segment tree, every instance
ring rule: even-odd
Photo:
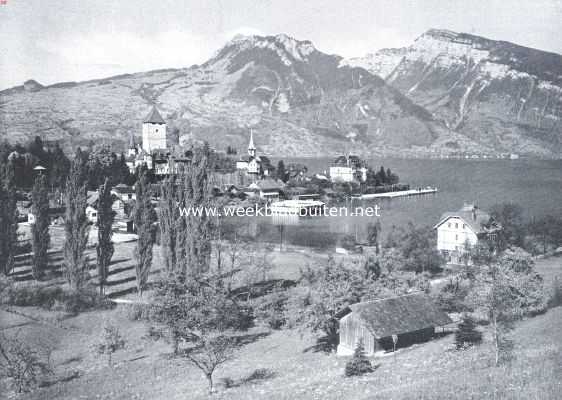
[[[480,271],[476,276],[472,289],[466,300],[468,305],[483,312],[488,318],[492,333],[496,365],[510,356],[511,344],[509,337],[513,322],[525,315],[532,315],[545,310],[547,299],[545,298],[542,278],[534,272],[532,259],[519,250],[507,252],[496,262],[490,265],[480,267]]]
[[[337,345],[338,340],[339,322],[338,317],[340,312],[350,305],[359,302],[363,296],[367,293],[369,281],[365,279],[360,270],[346,267],[341,264],[337,266],[331,257],[325,266],[313,269],[309,267],[303,271],[303,279],[300,286],[304,296],[299,304],[294,304],[298,299],[290,299],[295,308],[288,307],[288,319],[296,318],[299,323],[315,332],[320,331],[326,334],[325,340],[328,347],[333,348]]]
[[[345,370],[345,376],[349,377],[352,376],[359,376],[368,373],[373,372],[373,368],[365,353],[363,341],[364,340],[360,339],[354,351],[352,359],[346,363]]]
[[[114,251],[114,246],[112,241],[113,225],[115,213],[112,208],[113,200],[111,192],[111,184],[109,178],[106,178],[105,182],[98,190],[98,208],[97,212],[98,218],[98,242],[96,246],[96,250],[98,271],[98,278],[100,289],[100,293],[102,296],[104,292],[104,288],[109,272],[109,267]]]
[[[46,360],[36,350],[26,343],[16,338],[10,339],[3,336],[0,339],[0,374],[12,380],[13,387],[17,394],[29,391],[36,386],[42,376],[52,373],[48,360],[48,355]]]
[[[58,188],[63,188],[67,179],[70,170],[71,162],[57,143],[54,149],[50,155],[50,161],[48,166],[49,182],[51,187]]]
[[[224,363],[232,358],[236,344],[234,338],[219,334],[203,334],[198,338],[195,346],[191,349],[184,351],[183,355],[194,365],[204,373],[208,383],[208,389],[209,393],[213,393],[213,374],[217,367]]]
[[[277,179],[282,180],[280,181],[286,182],[288,177],[288,174],[285,168],[285,166],[283,160],[279,160],[276,171],[277,175]]]
[[[148,280],[149,272],[151,268],[153,255],[154,233],[155,212],[151,203],[150,184],[146,168],[144,168],[138,181],[136,187],[136,196],[134,212],[134,223],[137,230],[138,239],[136,243],[135,251],[136,259],[135,269],[137,289],[139,296],[141,296]]]
[[[435,238],[430,228],[426,227],[417,228],[410,222],[406,229],[393,227],[383,247],[388,248],[396,248],[403,258],[402,269],[409,271],[413,271],[417,273],[426,272],[436,272],[440,271],[444,261],[443,257],[436,248]]]
[[[237,345],[237,341],[232,333],[248,328],[250,319],[246,311],[241,308],[220,282],[221,278],[216,276],[197,280],[187,279],[181,274],[159,284],[154,297],[154,321],[165,324],[172,338],[175,355],[186,359],[204,373],[209,385],[209,392],[213,392],[213,374],[217,367],[231,358]],[[187,343],[188,347],[180,348],[180,342]]]
[[[379,221],[375,222],[377,223],[369,223],[367,226],[367,242],[369,246],[374,246],[375,248],[375,254],[379,255],[380,247],[380,242],[379,244],[381,229],[381,225]]]
[[[89,223],[85,212],[87,204],[86,187],[84,183],[83,162],[81,156],[78,152],[72,163],[70,174],[66,183],[65,198],[65,222],[64,265],[66,278],[72,291],[78,291],[82,286],[88,277],[88,267],[87,260],[84,254],[88,241],[89,227]]]
[[[158,212],[158,217],[160,229],[160,242],[162,254],[167,272],[173,274],[176,270],[177,262],[176,258],[177,254],[177,230],[178,220],[180,219],[179,210],[177,202],[176,178],[172,175],[163,182],[161,186],[161,193]]]
[[[13,166],[11,162],[4,162],[3,157],[0,157],[0,269],[6,276],[10,273],[14,265],[14,258],[17,241],[17,219],[16,192]]]
[[[94,346],[94,351],[98,354],[107,356],[108,366],[112,367],[112,355],[125,347],[125,340],[120,333],[118,327],[108,323],[106,323],[103,328],[98,342]]]
[[[47,268],[48,262],[48,257],[47,253],[50,242],[49,227],[50,222],[49,211],[49,202],[46,176],[42,175],[38,175],[35,180],[32,192],[32,211],[35,218],[35,222],[32,226],[32,241],[33,255],[32,274],[35,279],[40,279],[43,275]]]
[[[491,209],[490,215],[492,219],[501,225],[502,229],[499,235],[499,241],[500,249],[502,249],[509,245],[521,247],[523,246],[524,233],[523,218],[523,208],[517,204],[511,203],[495,204]]]
[[[212,248],[210,243],[214,236],[213,229],[213,220],[204,211],[201,215],[188,214],[181,218],[178,225],[177,256],[178,268],[181,273],[196,276],[209,271]],[[178,203],[180,207],[188,209],[203,209],[215,206],[213,199],[209,177],[210,164],[209,159],[209,148],[205,148],[194,151],[192,162],[186,169],[182,171],[179,178]]]
[[[482,333],[476,329],[476,325],[472,317],[464,315],[462,321],[458,324],[458,329],[455,333],[455,345],[457,349],[462,349],[472,345],[480,343],[482,340]]]

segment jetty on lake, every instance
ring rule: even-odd
[[[438,189],[434,187],[427,187],[425,188],[421,188],[390,192],[379,193],[365,194],[360,195],[356,196],[352,196],[353,199],[357,199],[366,200],[378,198],[388,198],[407,197],[438,193]]]

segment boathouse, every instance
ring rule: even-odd
[[[403,347],[415,343],[426,341],[432,338],[435,333],[435,328],[451,324],[452,321],[447,314],[441,311],[425,293],[416,292],[416,293],[378,300],[358,303],[351,305],[347,314],[339,320],[339,336],[338,355],[351,355],[360,339],[362,339],[367,355],[372,355],[378,352],[394,350],[393,334],[397,340],[396,347]]]

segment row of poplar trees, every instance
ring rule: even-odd
[[[89,276],[89,267],[85,252],[88,242],[90,224],[86,215],[87,199],[87,175],[84,169],[84,153],[77,151],[72,163],[64,188],[64,200],[65,210],[64,221],[65,239],[63,251],[64,255],[64,275],[72,291],[78,291],[83,287]],[[14,166],[8,161],[0,161],[0,267],[6,276],[12,271],[18,243],[17,228],[16,186],[14,180]],[[31,225],[32,259],[32,276],[38,280],[44,278],[48,271],[48,250],[51,240],[49,232],[50,217],[49,186],[47,176],[42,173],[35,177],[31,195],[32,201],[32,210],[35,220]],[[111,239],[114,216],[111,193],[112,183],[108,176],[99,190],[98,211],[98,243],[96,247],[99,285],[102,293],[107,278],[109,265],[114,251]]]

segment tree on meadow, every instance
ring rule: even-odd
[[[17,209],[16,196],[15,179],[13,165],[0,154],[0,269],[6,276],[10,273],[14,265],[14,259],[17,242],[17,219],[18,213]]]
[[[50,223],[48,191],[47,184],[47,178],[43,175],[37,175],[32,191],[32,210],[35,220],[31,227],[33,256],[32,267],[32,274],[35,279],[40,279],[46,271],[48,264],[48,257],[47,253],[50,242],[49,227]]]
[[[152,265],[153,255],[154,233],[155,212],[151,200],[150,183],[146,168],[141,171],[141,175],[136,185],[136,197],[133,215],[134,223],[137,231],[138,239],[136,243],[135,252],[136,259],[135,270],[137,292],[141,297],[148,281],[148,276]]]
[[[98,235],[98,241],[96,248],[98,275],[98,279],[100,290],[100,294],[104,294],[104,286],[106,283],[109,272],[109,267],[114,251],[114,246],[112,241],[113,229],[113,225],[115,214],[112,208],[113,200],[111,192],[112,186],[109,178],[106,178],[105,182],[98,190],[98,208],[97,213]]]
[[[65,232],[64,255],[64,264],[65,276],[70,286],[72,291],[78,291],[83,285],[88,278],[88,264],[84,253],[88,242],[89,228],[89,222],[86,215],[87,197],[85,182],[85,176],[83,172],[84,165],[81,153],[77,152],[72,164],[70,174],[67,180],[65,191],[65,220],[64,224]]]
[[[196,276],[205,273],[209,270],[212,249],[211,242],[214,237],[214,220],[204,212],[199,215],[190,214],[182,216],[178,224],[177,254],[176,258],[179,272]],[[181,208],[188,209],[203,209],[215,206],[212,194],[212,186],[209,179],[210,167],[208,145],[202,149],[196,150],[193,155],[192,163],[183,170],[178,179],[178,203]]]
[[[176,258],[177,254],[177,250],[178,222],[180,219],[177,196],[177,191],[176,178],[172,175],[162,183],[158,211],[158,218],[160,229],[160,241],[162,256],[164,260],[166,271],[170,274],[176,271],[177,262]]]
[[[232,358],[238,345],[236,333],[248,328],[250,319],[247,313],[224,288],[219,281],[223,278],[214,276],[197,279],[188,278],[180,274],[158,283],[153,304],[153,320],[166,326],[168,331],[171,336],[175,355],[185,359],[203,372],[208,382],[209,393],[213,392],[213,374],[219,366]]]
[[[534,271],[532,259],[521,250],[507,252],[496,262],[486,266],[481,266],[475,278],[472,289],[467,297],[466,302],[469,306],[484,313],[490,322],[494,352],[495,365],[499,365],[504,360],[509,359],[511,355],[512,343],[510,337],[514,321],[526,315],[532,315],[546,310],[547,300],[545,294],[542,277]]]
[[[363,340],[360,339],[354,351],[352,358],[346,363],[345,370],[345,376],[349,377],[352,376],[358,376],[363,375],[367,373],[373,372],[373,368],[369,360],[366,355],[364,348]]]

